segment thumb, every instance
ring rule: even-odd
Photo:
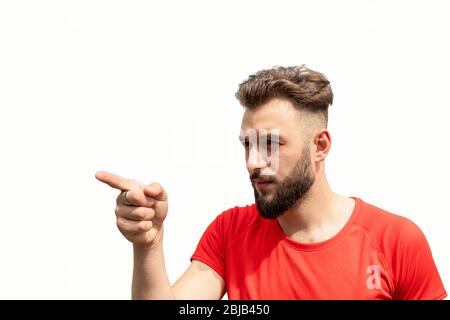
[[[160,201],[166,201],[167,199],[167,194],[163,187],[158,183],[152,183],[144,187],[144,191],[145,195],[153,198]]]

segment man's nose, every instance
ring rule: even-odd
[[[249,151],[248,157],[246,163],[247,169],[250,173],[258,169],[262,169],[266,167],[268,163],[267,159],[267,155],[265,156],[260,153],[257,147],[251,147]]]

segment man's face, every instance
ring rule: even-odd
[[[306,131],[301,129],[301,114],[289,101],[280,99],[273,99],[255,110],[246,110],[242,121],[240,138],[246,150],[246,162],[252,186],[254,190],[256,206],[263,217],[270,219],[275,219],[300,201],[308,191],[314,182],[315,176],[311,160],[310,149],[305,135]]]

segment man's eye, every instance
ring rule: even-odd
[[[267,143],[267,145],[273,145],[271,144],[278,145],[279,145],[279,141],[277,140],[268,140]]]
[[[267,140],[266,143],[266,145],[278,144],[278,142],[276,141]],[[250,143],[248,142],[246,142],[244,143],[241,144],[246,148],[249,148],[250,147]]]

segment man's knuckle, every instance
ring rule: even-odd
[[[155,210],[154,210],[150,208],[148,211],[148,219],[153,219],[155,215]]]
[[[144,220],[145,218],[145,212],[140,208],[136,209],[133,213],[134,217],[139,220]]]
[[[142,222],[138,224],[138,229],[139,231],[144,232],[148,230],[148,224],[144,223],[146,222]]]
[[[139,193],[133,193],[129,195],[127,194],[129,201],[137,203],[138,201],[139,203],[140,198],[138,194]]]

